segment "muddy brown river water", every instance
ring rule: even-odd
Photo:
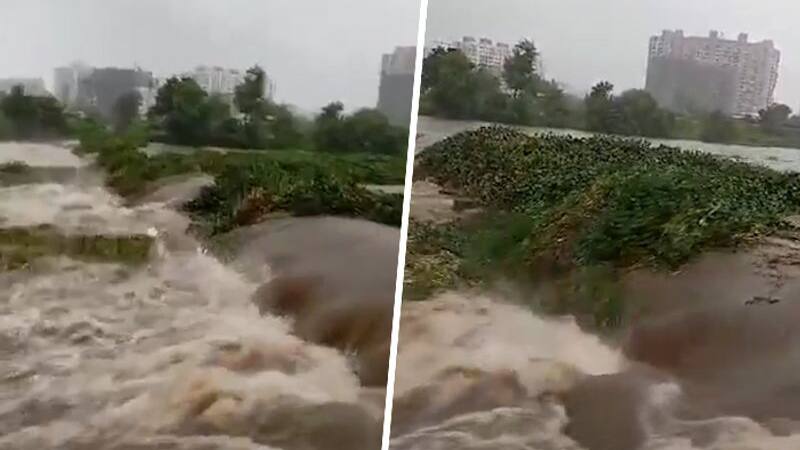
[[[198,242],[184,233],[189,221],[157,197],[151,202],[129,208],[102,186],[102,179],[65,148],[57,145],[0,143],[0,162],[23,161],[31,165],[75,168],[74,178],[57,181],[0,187],[0,226],[34,226],[48,223],[66,235],[100,233],[115,235],[158,233],[151,259],[142,267],[81,262],[64,258],[51,258],[32,265],[26,270],[0,274],[0,449],[17,450],[126,449],[379,449],[383,406],[383,389],[363,387],[349,354],[295,337],[290,319],[260,313],[250,297],[270,271],[257,269],[263,278],[249,277],[205,253]]]
[[[602,336],[589,329],[582,329],[572,317],[540,317],[528,306],[542,299],[515,298],[493,293],[447,293],[427,301],[404,303],[398,353],[392,444],[395,450],[452,449],[598,450],[795,450],[800,448],[800,278],[800,239],[795,235],[763,240],[740,252],[710,252],[674,274],[636,270],[623,274],[620,284],[625,296],[648,305],[626,330],[614,336]],[[782,170],[800,171],[800,150],[711,145],[702,143],[670,141],[665,144],[708,152]],[[420,118],[418,151],[451,134],[483,124]],[[425,189],[418,207],[423,220],[440,221],[448,215],[435,213],[436,204],[451,205],[432,191],[434,187],[420,183]],[[579,133],[572,131],[527,129],[531,132]]]

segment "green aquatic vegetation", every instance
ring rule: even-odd
[[[146,262],[149,258],[153,242],[151,237],[144,235],[67,234],[49,225],[32,227],[13,227],[0,229],[0,267],[4,270],[15,270],[25,267],[38,258],[49,256],[65,256],[78,260],[90,262],[111,263],[140,264]]]
[[[781,172],[700,153],[610,137],[578,138],[548,135],[528,136],[508,128],[492,127],[462,133],[435,144],[417,157],[415,175],[476,200],[485,212],[446,225],[434,225],[412,222],[409,228],[405,290],[406,299],[424,299],[442,291],[468,286],[489,286],[498,281],[509,280],[522,289],[547,287],[547,297],[532,296],[536,309],[555,314],[572,314],[601,328],[617,328],[638,308],[623,294],[618,275],[628,268],[643,266],[656,269],[675,269],[711,248],[727,248],[748,242],[751,237],[780,231],[786,217],[800,212],[800,174]]]
[[[256,223],[275,213],[285,212],[298,216],[321,215],[340,215],[358,217],[399,227],[402,214],[402,195],[373,193],[359,185],[354,179],[315,165],[304,165],[260,159],[243,161],[237,164],[229,164],[215,179],[215,184],[204,189],[199,197],[186,205],[186,209],[202,222],[208,224],[212,234],[228,231],[233,228]]]
[[[717,157],[638,141],[607,137],[578,138],[552,135],[529,136],[503,127],[489,127],[456,135],[432,146],[417,159],[420,171],[441,185],[450,187],[478,200],[488,209],[511,212],[528,216],[530,226],[528,236],[519,242],[527,251],[527,261],[541,263],[542,257],[556,255],[557,264],[578,265],[608,263],[620,266],[642,263],[675,268],[709,247],[736,245],[744,236],[778,229],[784,217],[800,211],[800,179],[797,174],[779,172]]]
[[[195,173],[204,173],[218,177],[230,168],[245,168],[250,166],[269,165],[294,173],[314,172],[328,174],[332,177],[362,184],[403,184],[405,170],[404,159],[398,156],[349,153],[340,155],[302,150],[283,150],[248,152],[224,152],[212,150],[188,148],[189,152],[167,152],[149,155],[140,149],[147,141],[135,129],[128,133],[116,135],[98,128],[87,128],[83,133],[78,153],[96,155],[96,162],[108,172],[107,184],[116,192],[125,198],[136,198],[145,194],[153,181],[172,176]]]

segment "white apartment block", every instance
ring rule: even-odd
[[[236,86],[244,82],[246,76],[246,72],[233,69],[228,69],[216,66],[198,66],[192,71],[183,75],[194,79],[204,90],[210,94],[217,94],[225,96],[234,94]],[[275,86],[270,78],[266,76],[265,85],[265,97],[270,98],[274,97]]]
[[[440,41],[434,42],[433,48],[440,47],[459,49],[475,65],[489,70],[499,76],[502,72],[504,63],[512,54],[512,47],[505,43],[495,42],[487,38],[478,38],[467,36],[460,41],[450,42]]]
[[[245,74],[237,70],[227,69],[220,67],[198,66],[192,71],[183,75],[195,79],[195,82],[209,94],[233,94],[236,86],[242,83],[245,78]]]
[[[711,31],[708,37],[685,36],[682,30],[671,31],[666,29],[660,36],[651,37],[649,45],[649,58],[668,58],[693,61],[718,67],[728,68],[735,72],[736,82],[736,94],[733,103],[734,115],[755,115],[760,110],[773,103],[781,54],[774,46],[773,41],[749,42],[747,34],[741,33],[736,40],[725,39],[723,35],[716,31]]]

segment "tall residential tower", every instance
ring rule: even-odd
[[[749,42],[747,33],[740,34],[736,40],[726,39],[718,31],[711,31],[708,37],[685,36],[682,30],[672,31],[666,30],[659,36],[652,36],[649,43],[649,55],[646,88],[663,107],[679,112],[708,112],[718,110],[730,115],[754,115],[772,103],[778,76],[780,53],[774,46],[773,41]]]
[[[387,116],[390,122],[395,125],[404,127],[409,125],[411,113],[416,53],[416,47],[397,47],[393,53],[383,55],[380,79],[379,94],[377,109]]]

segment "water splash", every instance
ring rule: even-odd
[[[375,410],[344,355],[334,350],[311,344],[292,335],[287,320],[271,316],[262,317],[249,299],[257,285],[202,251],[202,247],[185,233],[187,219],[157,203],[129,208],[99,185],[86,180],[74,184],[33,184],[0,189],[0,213],[8,224],[23,226],[49,224],[67,232],[148,233],[155,236],[159,245],[147,267],[137,268],[108,264],[91,264],[60,258],[44,260],[28,271],[0,274],[0,418],[0,449],[221,449],[378,448],[381,414]],[[336,429],[338,438],[324,438]]]

